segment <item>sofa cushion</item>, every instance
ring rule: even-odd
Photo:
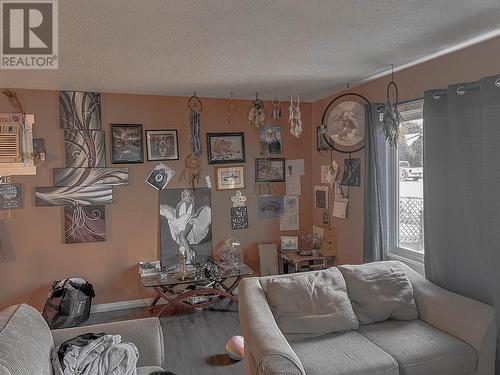
[[[53,344],[53,339],[49,327],[38,311],[26,304],[22,304],[16,307],[7,309],[0,313],[0,369],[11,375],[24,375],[28,374],[47,375],[52,375],[50,355]]]
[[[398,364],[392,357],[360,334],[355,331],[346,331],[348,332],[337,333],[296,341],[290,342],[290,344],[300,360],[304,368],[307,375],[324,375],[328,374],[343,375],[398,375]]]
[[[408,321],[397,321],[393,320],[359,327],[359,332],[390,355],[398,362],[401,375],[459,375],[472,373],[476,369],[477,357],[476,351],[466,343],[435,328],[420,320]]]
[[[413,292],[412,286],[401,263],[396,261],[389,261],[387,262],[377,262],[360,265],[351,265],[339,266],[339,269],[342,273],[346,281],[349,297],[357,317],[361,325],[384,321],[390,318],[398,320],[413,320],[418,318],[418,314]]]
[[[294,274],[287,277],[271,278],[267,280],[267,298],[277,324],[288,339],[298,339],[308,337],[312,337],[329,333],[357,329],[359,325],[353,310],[347,294],[345,282],[341,274],[337,268],[333,267],[326,270]]]

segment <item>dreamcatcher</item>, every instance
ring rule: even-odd
[[[258,93],[256,93],[256,98],[252,103],[248,118],[248,120],[249,124],[254,126],[258,128],[263,124],[265,120],[264,107],[264,102],[258,97]]]
[[[194,191],[195,180],[198,184],[201,172],[201,159],[193,154],[189,154],[185,159],[185,168],[182,173],[182,177],[186,183],[191,185]]]
[[[202,149],[200,135],[200,115],[203,109],[201,100],[197,97],[195,92],[190,98],[188,102],[190,127],[191,133],[191,142],[192,152],[194,156],[198,156],[202,154]]]
[[[236,105],[233,98],[233,92],[231,92],[230,95],[227,111],[227,120],[229,124],[233,124],[235,122],[236,118]]]
[[[300,104],[300,99],[297,93],[296,93],[291,96],[289,111],[289,116],[290,132],[294,137],[299,138],[303,131],[303,125],[301,117]],[[295,103],[293,102],[295,98]]]
[[[387,142],[393,147],[397,147],[399,136],[399,126],[402,121],[404,121],[398,109],[398,88],[394,80],[394,74],[393,65],[391,65],[391,80],[387,86],[386,97],[386,101],[383,116],[382,126],[381,131],[384,135]],[[395,93],[395,100],[396,101],[392,102],[390,96],[390,90],[393,86]]]
[[[277,120],[281,119],[282,116],[281,103],[279,99],[273,99],[272,102],[272,110],[271,115],[272,119]]]

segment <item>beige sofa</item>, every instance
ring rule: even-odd
[[[295,277],[290,275],[243,279],[239,286],[239,303],[240,321],[245,341],[245,375],[276,375],[281,374],[294,375],[366,375],[463,375],[468,374],[493,375],[495,370],[496,327],[493,307],[445,290],[430,282],[409,268],[404,267],[412,285],[419,316],[418,320],[401,321],[389,320],[379,323],[359,326],[359,329],[295,341],[287,341],[277,325],[266,297],[266,281],[274,277]]]
[[[39,312],[29,305],[23,304],[10,307],[0,312],[0,375],[52,375],[51,352],[54,347],[73,337],[89,332],[113,334],[121,335],[123,341],[133,342],[138,347],[139,355],[137,375],[147,375],[155,371],[161,371],[164,360],[163,336],[158,318],[148,318],[93,325],[82,327],[55,330],[51,331]]]

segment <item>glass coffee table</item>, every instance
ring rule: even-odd
[[[234,291],[241,279],[254,273],[251,267],[243,263],[235,266],[213,261],[204,264],[212,270],[215,270],[215,274],[206,272],[203,265],[189,266],[183,279],[178,270],[162,272],[154,275],[140,277],[142,285],[146,288],[150,288],[154,289],[156,293],[149,306],[150,312],[154,308],[159,301],[163,299],[166,303],[157,315],[159,316],[169,310],[173,310],[177,306],[194,309],[202,309],[214,304],[225,298],[229,298],[237,303],[238,301]]]

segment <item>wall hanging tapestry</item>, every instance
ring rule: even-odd
[[[183,246],[186,250],[186,263],[191,264],[203,262],[211,259],[212,255],[212,230],[211,189],[207,188],[199,188],[195,190],[191,189],[168,189],[160,191],[161,265],[167,267],[178,263],[179,253],[179,248]]]
[[[195,92],[190,98],[188,102],[191,137],[190,141],[191,143],[192,152],[195,156],[199,156],[202,152],[202,148],[200,136],[200,127],[201,125],[200,120],[201,114],[203,107],[201,100],[197,97]]]
[[[359,94],[353,93],[345,93],[334,98],[328,105],[323,113],[320,131],[326,144],[332,149],[344,153],[353,153],[359,151],[365,147],[365,105],[372,104],[367,98]]]
[[[291,96],[289,110],[289,118],[290,132],[294,137],[299,138],[303,131],[303,125],[301,116],[300,103],[300,99],[297,93]],[[295,103],[293,102],[295,98]]]
[[[248,120],[249,124],[258,128],[260,126],[264,124],[265,118],[264,107],[264,103],[263,101],[259,99],[258,94],[256,94],[256,99],[252,102],[250,112],[249,110]]]

